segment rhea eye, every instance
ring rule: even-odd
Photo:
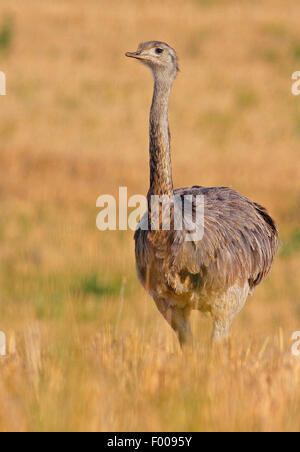
[[[160,48],[156,48],[155,51],[156,54],[161,54],[163,51],[164,50]]]

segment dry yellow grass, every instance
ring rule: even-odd
[[[300,330],[300,201],[300,98],[291,96],[291,73],[300,69],[299,4],[292,0],[223,0],[110,1],[58,0],[47,1],[29,0],[0,0],[0,27],[6,24],[12,35],[8,38],[0,34],[0,69],[7,74],[7,96],[0,98],[1,173],[0,262],[0,329],[8,335],[8,356],[0,359],[0,431],[103,431],[130,430],[243,431],[300,430],[300,359],[292,356],[290,338],[293,331]],[[194,353],[182,356],[172,333],[156,311],[152,301],[139,286],[135,275],[132,232],[98,232],[95,226],[97,197],[104,193],[117,194],[119,186],[128,186],[130,194],[146,192],[148,183],[147,126],[152,80],[144,67],[126,61],[123,52],[136,49],[138,42],[150,39],[164,39],[178,50],[181,71],[174,86],[170,115],[173,143],[174,174],[176,186],[195,184],[232,186],[268,208],[279,224],[283,247],[270,275],[257,291],[235,323],[231,348],[213,352],[209,350],[210,323],[195,313],[193,320],[198,345]]]

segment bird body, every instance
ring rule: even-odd
[[[142,284],[153,298],[159,310],[175,331],[182,345],[193,342],[190,321],[190,314],[193,309],[211,314],[214,323],[213,338],[216,342],[229,336],[231,324],[244,305],[248,296],[269,272],[278,246],[278,234],[273,220],[263,207],[228,187],[216,187],[208,188],[196,186],[174,190],[173,186],[168,117],[168,104],[172,84],[178,69],[176,52],[166,44],[158,41],[151,41],[140,45],[138,51],[125,55],[139,59],[152,70],[154,77],[154,90],[150,116],[150,186],[148,194],[148,209],[135,234],[137,274]],[[174,199],[184,200],[189,196],[192,204],[191,211],[185,215],[183,226],[179,231],[175,226],[175,216]],[[203,199],[203,235],[200,239],[188,240],[190,225],[200,221],[197,217],[197,197]],[[159,208],[159,229],[152,229],[153,209],[151,201],[152,197],[167,197],[169,205]],[[169,229],[164,231],[162,225],[166,211],[171,216]],[[141,227],[145,222],[149,224],[149,228]]]

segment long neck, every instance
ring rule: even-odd
[[[168,119],[168,106],[171,88],[172,84],[172,80],[161,80],[155,79],[153,97],[150,115],[150,184],[149,195],[167,195],[171,196],[173,192],[172,169],[170,147],[170,139]]]

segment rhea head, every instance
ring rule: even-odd
[[[171,82],[173,81],[178,71],[178,61],[176,53],[174,49],[167,44],[163,42],[157,41],[148,41],[140,44],[136,52],[127,52],[126,55],[128,57],[136,58],[151,69],[156,80],[169,78]]]

